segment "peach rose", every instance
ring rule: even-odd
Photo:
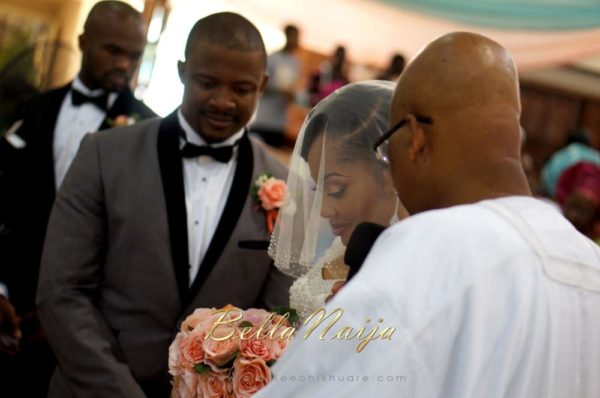
[[[244,311],[241,321],[243,322],[245,321],[251,323],[254,327],[258,327],[269,317],[271,313],[262,309],[258,309],[252,308]]]
[[[267,341],[270,345],[269,349],[270,355],[270,359],[274,359],[276,360],[280,358],[286,350],[290,340],[277,338],[275,339],[268,339]]]
[[[130,118],[126,115],[118,115],[114,120],[114,125],[117,126],[124,126],[132,124],[131,122],[130,124]]]
[[[248,340],[242,340],[240,346],[241,344],[241,354],[246,357],[251,358],[260,358],[266,361],[270,361],[273,357],[271,350],[272,343],[267,339],[259,339],[253,338]]]
[[[184,368],[190,369],[204,360],[205,356],[204,347],[203,347],[205,340],[205,331],[197,328],[188,335],[181,338],[179,345],[179,361]]]
[[[255,394],[267,384],[271,381],[271,372],[269,368],[262,359],[254,358],[253,359],[240,357],[234,362],[233,385],[233,390],[237,398],[250,397]]]
[[[203,347],[205,355],[205,361],[215,372],[221,372],[225,370],[218,368],[228,363],[239,351],[239,339],[227,338],[220,340],[215,340],[230,336],[236,336],[239,334],[239,330],[235,327],[231,325],[221,325],[213,330],[212,335],[204,339]]]
[[[285,182],[281,180],[272,177],[265,181],[262,185],[258,191],[258,196],[261,202],[262,206],[265,210],[270,210],[281,207],[287,195],[287,187]]]
[[[198,385],[198,378],[195,373],[189,371],[185,371],[179,376],[174,377],[172,384],[172,389],[171,398],[195,398]]]
[[[214,309],[204,308],[197,309],[185,319],[181,326],[181,331],[184,333],[191,333],[199,324],[209,323],[207,322],[213,321],[213,315]]]
[[[173,376],[182,374],[181,365],[180,359],[181,359],[180,353],[180,349],[181,341],[183,337],[181,333],[178,333],[176,337],[169,347],[168,364],[169,369],[169,373]]]
[[[206,398],[233,398],[233,392],[231,382],[227,374],[219,374],[210,372],[202,375],[199,378],[197,389],[199,397]]]

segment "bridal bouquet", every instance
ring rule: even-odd
[[[231,305],[220,309],[197,308],[182,324],[179,332],[169,349],[169,372],[173,377],[172,397],[177,398],[233,398],[250,397],[272,380],[270,366],[281,357],[292,337],[294,329],[290,323],[296,315],[294,310],[271,312],[259,309],[249,309],[244,311]]]

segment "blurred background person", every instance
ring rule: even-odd
[[[82,53],[81,68],[76,78],[64,86],[30,98],[19,106],[13,126],[0,141],[0,157],[2,161],[2,196],[0,200],[0,217],[6,225],[2,240],[0,281],[8,287],[2,310],[7,308],[7,296],[21,319],[20,330],[11,337],[21,336],[20,353],[14,359],[15,378],[8,378],[7,382],[15,382],[24,397],[45,397],[50,376],[54,368],[54,358],[38,320],[35,299],[41,256],[49,215],[57,192],[85,134],[109,127],[113,124],[153,116],[152,110],[134,98],[128,85],[136,69],[146,43],[145,28],[141,14],[129,5],[119,1],[103,1],[96,4],[90,11],[79,39],[79,47]],[[11,318],[0,315],[0,323]]]
[[[390,63],[388,67],[384,72],[377,76],[377,79],[381,80],[385,80],[396,81],[404,69],[406,63],[403,55],[397,53],[392,56]]]
[[[268,144],[275,147],[283,146],[285,139],[285,132],[288,121],[287,114],[289,105],[295,101],[296,89],[300,76],[300,63],[295,53],[299,46],[299,29],[293,25],[287,25],[284,30],[286,38],[286,43],[283,49],[270,55],[267,64],[267,71],[269,78],[265,91],[259,102],[256,118],[250,127],[251,131],[259,136]]]
[[[540,190],[549,197],[554,198],[556,194],[556,189],[559,177],[569,167],[579,162],[584,161],[596,164],[600,164],[600,152],[595,149],[591,146],[589,133],[586,129],[580,128],[570,129],[567,134],[566,145],[561,149],[552,155],[552,156],[544,165],[542,169],[540,178],[541,184]]]
[[[348,76],[348,64],[346,56],[346,48],[340,45],[336,47],[335,51],[329,60],[321,63],[318,73],[314,73],[310,78],[309,87],[310,105],[314,106],[320,101],[332,93],[337,89],[342,87],[350,82]]]
[[[580,232],[596,242],[600,245],[600,166],[589,162],[580,162],[568,168],[560,175],[556,190],[556,199],[561,206],[564,215],[575,227]]]

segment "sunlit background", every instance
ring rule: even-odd
[[[392,55],[399,52],[409,61],[428,41],[451,31],[475,31],[491,37],[509,49],[517,62],[521,78],[523,110],[522,124],[527,134],[526,148],[532,155],[538,167],[564,143],[566,131],[575,126],[587,128],[592,134],[592,146],[600,147],[600,1],[596,0],[426,0],[125,0],[143,13],[148,26],[148,44],[135,80],[135,94],[163,117],[176,108],[181,101],[182,89],[176,70],[177,61],[182,59],[185,40],[192,25],[201,17],[221,10],[242,13],[260,29],[270,53],[281,48],[286,41],[281,28],[290,23],[299,26],[301,47],[295,54],[301,60],[303,78],[298,85],[298,101],[288,108],[287,142],[293,142],[308,108],[303,96],[310,74],[319,70],[338,44],[347,48],[349,81],[374,78],[387,66]],[[79,69],[80,57],[77,42],[85,17],[97,0],[0,0],[0,81],[12,83],[18,81],[13,76],[26,75],[31,90],[43,90],[64,84],[73,79]],[[11,99],[11,93],[5,89],[1,94]]]

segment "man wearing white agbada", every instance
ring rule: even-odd
[[[531,197],[520,163],[519,132],[520,102],[516,69],[508,52],[495,42],[473,33],[453,33],[435,40],[420,53],[399,79],[392,105],[390,134],[379,150],[383,157],[389,156],[393,178],[401,200],[413,216],[393,226],[380,237],[359,274],[326,306],[329,311],[342,307],[345,313],[334,329],[376,324],[397,327],[391,340],[372,340],[360,354],[356,352],[357,339],[321,341],[315,331],[305,340],[302,327],[283,358],[273,369],[274,381],[257,396],[318,397],[595,397],[600,396],[600,264],[600,250],[550,206]]]

